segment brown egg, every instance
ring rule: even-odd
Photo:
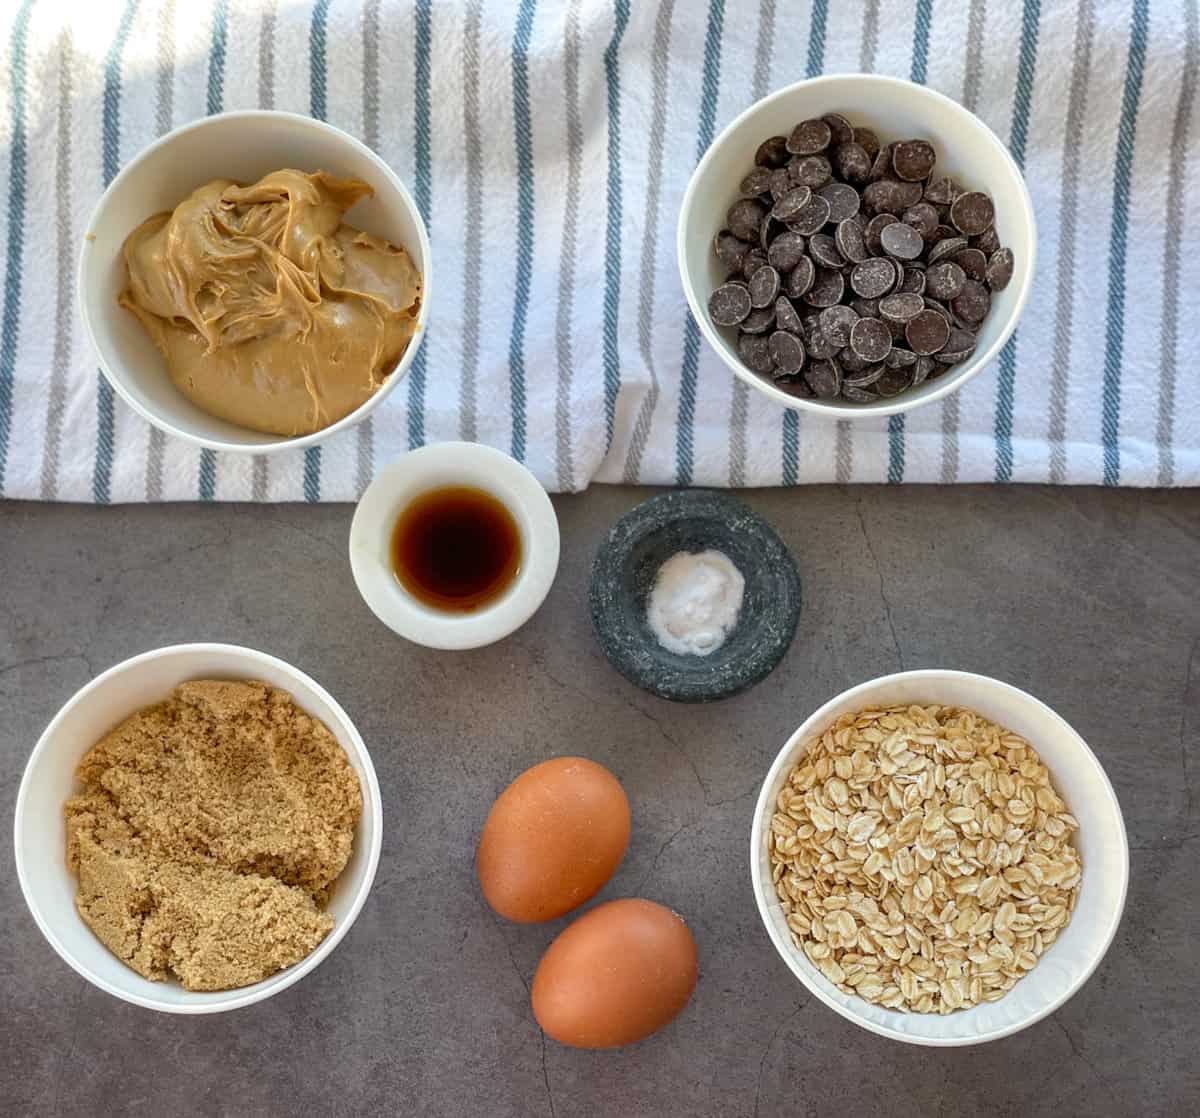
[[[681,916],[661,905],[644,899],[621,899],[602,904],[575,920],[552,943],[543,956],[533,980],[531,995],[533,1012],[542,1030],[562,1044],[583,1048],[612,1048],[636,1042],[668,1024],[687,1005],[697,980],[698,964],[696,944]]]
[[[535,765],[516,778],[496,799],[483,828],[477,854],[477,871],[483,895],[497,913],[517,923],[533,923],[556,918],[586,902],[604,886],[621,862],[628,844],[631,824],[629,804],[619,781],[604,767],[581,757],[560,757]]]

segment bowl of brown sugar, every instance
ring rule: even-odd
[[[307,975],[333,950],[354,922],[372,885],[382,842],[380,794],[372,762],[354,724],[331,696],[300,670],[260,651],[220,644],[189,644],[147,652],[105,671],[71,698],[43,733],[25,769],[15,812],[15,853],[21,889],[38,926],[59,955],[88,981],[125,1001],[169,1013],[209,1013],[234,1009],[270,997]]]

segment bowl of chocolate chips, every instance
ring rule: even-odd
[[[737,376],[785,406],[846,418],[906,412],[954,392],[990,364],[1013,333],[1030,293],[1035,263],[1037,226],[1022,174],[1000,139],[979,119],[949,98],[908,81],[873,75],[837,75],[798,82],[750,106],[714,140],[691,178],[681,209],[677,241],[679,268],[690,309],[707,341]]]

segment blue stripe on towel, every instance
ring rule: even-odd
[[[510,336],[509,356],[512,423],[511,453],[519,462],[524,460],[526,449],[526,400],[524,342],[529,302],[533,255],[534,187],[531,110],[528,81],[528,53],[536,4],[534,0],[520,0],[512,45],[512,72],[514,131],[517,165],[517,249],[513,327]]]
[[[602,350],[604,376],[605,431],[606,447],[611,446],[614,430],[616,400],[620,385],[620,370],[617,332],[620,294],[622,191],[620,169],[620,79],[618,61],[618,51],[630,17],[629,0],[615,0],[613,33],[604,53],[604,66],[606,79],[607,111],[605,270],[603,305]]]
[[[1117,486],[1120,478],[1119,437],[1120,414],[1120,378],[1123,347],[1125,276],[1130,190],[1137,117],[1147,44],[1148,0],[1135,0],[1132,11],[1130,42],[1115,160],[1109,264],[1106,334],[1102,402],[1103,484]]]
[[[694,456],[693,435],[699,356],[699,330],[693,317],[689,313],[686,317],[681,376],[679,411],[676,435],[676,482],[680,487],[692,484]],[[710,0],[705,46],[696,161],[700,160],[711,143],[715,126],[716,103],[719,90],[722,33],[724,13],[724,0]]]
[[[431,223],[431,179],[430,86],[431,80],[430,61],[432,50],[432,0],[417,0],[415,12],[414,117],[414,190],[415,202],[428,228]],[[409,372],[408,397],[408,442],[410,450],[422,446],[425,441],[425,417],[426,367],[428,338],[425,338],[415,356]]]
[[[138,0],[128,0],[120,20],[117,31],[106,58],[102,114],[102,174],[105,187],[116,177],[119,164],[121,77],[122,55],[138,5]],[[93,475],[93,498],[96,503],[107,504],[111,499],[111,480],[114,451],[115,416],[113,388],[101,373],[97,387],[97,419],[96,452]]]
[[[1040,0],[1025,0],[1023,14],[1010,144],[1010,150],[1019,167],[1023,170],[1037,55],[1040,13]],[[1002,349],[999,358],[998,388],[994,429],[997,456],[995,477],[997,482],[1008,482],[1012,479],[1013,465],[1012,436],[1015,388],[1017,336],[1015,332]]]
[[[33,0],[25,0],[13,26],[11,41],[10,85],[11,91],[10,120],[12,131],[10,150],[9,194],[7,221],[9,233],[6,255],[2,324],[0,328],[0,494],[3,490],[12,420],[13,389],[20,322],[20,301],[25,214],[27,141],[25,119],[26,95],[26,44]]]

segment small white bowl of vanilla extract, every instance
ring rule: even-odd
[[[503,452],[480,444],[454,442],[431,445],[409,453],[386,466],[367,488],[357,506],[350,531],[349,555],[357,588],[372,612],[399,636],[434,649],[466,649],[480,647],[502,639],[524,624],[543,603],[557,572],[560,542],[557,520],[549,497],[531,472]]]

